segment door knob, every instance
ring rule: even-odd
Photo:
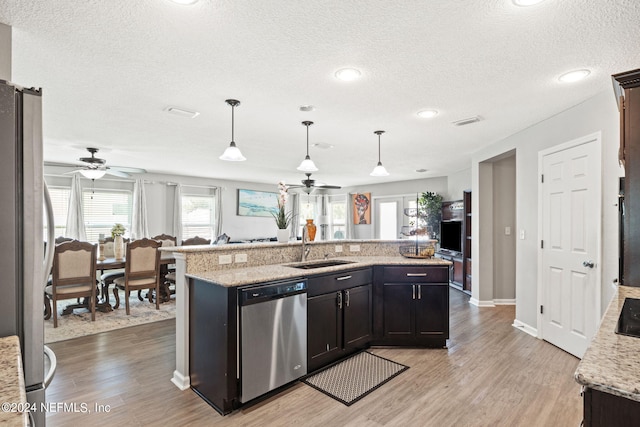
[[[595,266],[594,262],[592,261],[583,261],[582,265],[585,267],[592,268]]]

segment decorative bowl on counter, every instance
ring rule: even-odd
[[[399,247],[399,251],[401,255],[407,258],[423,258],[427,259],[432,257],[435,253],[435,240],[428,240],[430,241],[421,242],[414,244],[407,245],[403,245]]]

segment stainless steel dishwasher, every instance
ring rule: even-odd
[[[239,290],[240,320],[240,353],[239,358],[241,383],[240,402],[245,403],[307,374],[307,284],[305,280],[294,280],[269,283]]]

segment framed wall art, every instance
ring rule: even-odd
[[[244,216],[272,217],[272,214],[276,214],[278,209],[278,194],[275,192],[268,192],[242,189],[238,189],[237,200],[237,216]]]

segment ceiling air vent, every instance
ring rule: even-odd
[[[481,118],[478,116],[468,118],[452,122],[453,125],[458,126],[462,126],[474,123],[481,121]]]

